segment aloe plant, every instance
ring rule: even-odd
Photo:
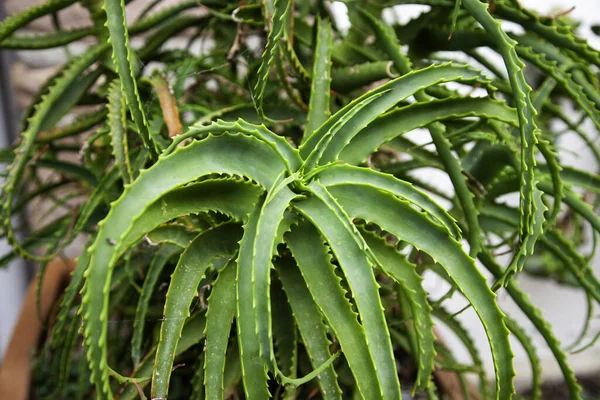
[[[596,202],[578,193],[598,194],[600,175],[561,165],[556,150],[560,134],[555,122],[560,121],[582,138],[600,163],[600,151],[579,125],[589,119],[600,128],[600,95],[596,70],[600,65],[600,54],[576,34],[576,25],[565,15],[545,18],[524,8],[516,1],[443,0],[347,1],[351,28],[345,34],[335,25],[327,2],[281,0],[258,2],[188,1],[153,11],[160,1],[152,1],[135,22],[127,26],[124,0],[80,1],[92,16],[92,27],[37,36],[22,36],[17,30],[35,20],[71,6],[76,0],[51,0],[0,23],[0,47],[16,49],[57,48],[85,37],[96,37],[96,44],[68,62],[43,87],[24,118],[21,140],[1,154],[8,165],[2,190],[2,233],[15,249],[1,263],[22,257],[44,265],[79,236],[86,241],[48,337],[38,353],[35,374],[37,395],[52,398],[170,398],[219,399],[234,394],[248,398],[397,399],[408,391],[437,399],[436,370],[455,371],[467,396],[466,374],[477,372],[481,398],[510,399],[515,389],[511,334],[521,343],[532,363],[532,398],[541,398],[541,367],[534,344],[522,328],[499,307],[495,293],[505,290],[542,336],[558,362],[572,399],[582,398],[582,390],[550,325],[518,286],[515,274],[535,274],[582,290],[588,298],[588,319],[573,348],[584,348],[593,304],[600,301],[600,283],[588,265],[593,255],[580,252],[584,226],[592,226],[594,243],[600,228]],[[443,304],[454,292],[460,293],[479,317],[487,335],[494,363],[495,385],[490,383],[469,333]],[[50,222],[22,238],[11,218],[38,198],[53,204]],[[463,365],[434,333],[434,318],[456,333],[472,356],[472,365]],[[408,3],[430,5],[431,9],[405,24],[386,24],[381,17],[384,8]],[[425,270],[438,275],[452,286],[442,298],[431,298],[421,284]],[[418,170],[431,167],[446,174],[453,187],[452,195],[423,179]],[[434,149],[420,146],[403,135],[418,128],[428,129]],[[189,30],[187,47],[173,49],[162,44]],[[485,46],[501,55],[505,66],[493,65],[478,49]],[[572,121],[558,104],[571,101],[582,117]],[[505,33],[501,20],[521,24],[525,34]],[[89,108],[72,123],[64,123],[64,116],[83,105]],[[213,40],[214,46],[199,53],[191,50],[196,41]],[[517,208],[502,201],[501,195],[519,193]],[[251,37],[264,38],[262,55],[252,50]],[[512,260],[504,264],[496,254],[506,249]],[[143,45],[133,48],[129,39],[139,36]],[[473,88],[485,88],[485,96],[472,96]],[[539,70],[531,79],[525,76],[526,68]],[[41,170],[53,171],[50,179],[41,178]],[[468,62],[452,61],[449,51]],[[86,199],[74,206],[73,196]],[[495,277],[486,281],[483,270]],[[200,7],[202,14],[186,13]]]

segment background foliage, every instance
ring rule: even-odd
[[[93,27],[26,37],[15,31],[36,19],[73,5],[74,0],[50,0],[0,23],[0,48],[39,49],[58,47],[89,36],[96,42],[82,56],[74,57],[43,88],[24,118],[20,142],[0,154],[8,166],[2,191],[2,234],[15,248],[1,263],[21,256],[44,265],[79,236],[88,240],[37,360],[35,389],[39,397],[82,398],[210,398],[233,396],[249,398],[401,398],[401,392],[438,397],[436,371],[455,371],[467,396],[466,374],[478,374],[481,398],[510,399],[513,389],[511,333],[525,349],[533,367],[532,398],[541,398],[540,364],[530,337],[496,304],[495,291],[506,291],[542,335],[561,368],[571,398],[581,398],[581,389],[550,326],[515,283],[514,274],[529,273],[581,289],[589,298],[588,320],[572,349],[583,349],[593,303],[600,301],[600,284],[588,265],[593,255],[579,251],[587,225],[593,229],[594,249],[600,221],[596,213],[600,176],[560,165],[555,149],[558,120],[582,137],[600,162],[597,146],[578,126],[589,119],[600,128],[599,53],[575,34],[577,25],[562,13],[552,17],[536,15],[512,0],[346,2],[352,28],[345,34],[332,24],[328,2],[283,0],[255,2],[188,1],[155,11],[156,1],[127,27],[123,0],[81,0],[92,16]],[[489,340],[495,366],[495,385],[490,385],[467,330],[444,308],[444,299],[459,291],[479,315]],[[53,204],[47,225],[21,239],[11,217],[39,197]],[[462,365],[435,335],[432,316],[455,332],[472,355],[472,364]],[[388,26],[380,16],[386,7],[411,3],[431,5],[431,10],[403,25]],[[451,283],[452,291],[433,302],[420,283],[427,269]],[[443,170],[455,190],[450,194],[420,178],[422,168]],[[428,129],[434,149],[414,143],[403,135],[418,128]],[[499,69],[477,51],[486,46],[501,54],[506,69]],[[186,31],[189,45],[176,49],[164,47],[164,42]],[[575,120],[564,114],[558,102],[571,101],[581,115]],[[525,34],[506,34],[499,21],[521,24]],[[199,54],[189,51],[198,37],[215,43]],[[87,110],[71,123],[60,123],[66,114],[85,105]],[[519,207],[511,207],[501,196],[519,192]],[[512,255],[507,267],[497,262],[500,252]],[[468,65],[453,60],[448,51],[469,60]],[[487,95],[475,98],[472,90],[483,88]],[[139,37],[143,45],[132,47],[130,39]],[[486,283],[483,268],[496,278]]]

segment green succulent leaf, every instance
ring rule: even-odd
[[[152,377],[152,388],[151,392],[153,398],[167,398],[171,371],[178,343],[186,320],[190,315],[189,310],[193,300],[197,295],[200,282],[215,259],[221,257],[233,256],[236,250],[238,241],[241,236],[241,230],[239,224],[225,224],[199,234],[192,242],[181,256],[173,274],[165,302],[164,314]]]
[[[134,66],[135,60],[135,56],[129,45],[129,33],[126,25],[124,0],[105,0],[104,5],[107,20],[106,25],[110,34],[109,39],[112,48],[113,60],[119,73],[120,79],[121,87],[125,95],[127,104],[131,113],[132,118],[147,149],[153,151],[157,151],[156,144],[153,145],[150,141],[150,135],[146,118],[140,99]]]
[[[111,85],[109,91],[108,114],[108,118],[110,125],[110,131],[113,154],[123,180],[127,183],[131,183],[133,179],[133,175],[128,155],[128,148],[125,99],[122,94],[121,89],[121,85],[117,79]]]
[[[339,342],[346,359],[355,377],[358,389],[363,398],[382,399],[382,391],[369,348],[364,329],[358,321],[358,315],[353,311],[346,292],[340,285],[340,278],[335,272],[335,268],[331,263],[331,255],[317,229],[308,223],[302,223],[292,228],[291,232],[286,236],[286,242],[290,248],[314,301],[325,317]]]
[[[321,312],[310,293],[298,268],[292,261],[286,260],[287,262],[276,263],[277,274],[282,283],[301,335],[310,357],[313,369],[327,361],[331,356],[329,348],[330,342],[327,336],[327,328],[323,322]],[[341,399],[341,390],[337,382],[337,376],[334,369],[331,365],[320,374],[319,382],[324,398],[329,399]],[[291,247],[294,241],[293,234],[289,233],[287,242]]]
[[[415,129],[424,127],[433,122],[442,120],[473,116],[505,122],[517,127],[516,112],[502,102],[488,98],[450,98],[417,103],[398,108],[382,115],[358,133],[342,151],[339,157],[350,164],[357,164],[363,161],[374,151],[391,140]]]
[[[453,318],[451,314],[446,311],[443,307],[439,306],[433,309],[433,315],[436,317],[452,331],[465,346],[471,358],[474,365],[478,372],[482,397],[489,398],[489,389],[487,383],[485,370],[477,349],[473,340],[467,329],[460,322],[457,318]],[[505,318],[505,322],[509,319]]]
[[[142,287],[136,311],[134,322],[134,331],[132,339],[132,357],[134,365],[139,364],[141,357],[141,351],[143,338],[144,328],[146,324],[146,317],[150,299],[154,291],[160,275],[166,265],[172,257],[181,251],[180,247],[170,244],[165,244],[158,250],[151,263]]]
[[[394,248],[386,244],[384,240],[371,233],[364,232],[363,236],[367,244],[373,251],[385,273],[397,282],[405,293],[410,304],[413,320],[413,326],[416,334],[417,342],[419,366],[414,390],[425,390],[429,384],[429,380],[434,368],[434,361],[435,351],[434,346],[435,338],[433,332],[433,323],[431,317],[431,308],[427,300],[427,294],[422,286],[422,278],[417,274],[415,265],[409,262]]]
[[[342,165],[337,166],[332,166],[319,173],[316,178],[327,187],[332,187],[337,185],[364,184],[371,184],[405,199],[417,206],[427,211],[432,215],[456,238],[460,239],[460,230],[457,225],[455,219],[446,212],[440,205],[436,203],[425,193],[414,187],[414,184],[397,179],[390,175],[384,174],[368,169],[357,167]]]
[[[274,59],[278,41],[283,34],[284,22],[290,10],[290,6],[291,2],[287,0],[275,0],[273,6],[274,10],[270,24],[270,28],[266,46],[262,56],[262,61],[259,69],[257,73],[257,79],[252,97],[261,118],[265,118],[263,107],[264,95],[271,64]]]
[[[3,206],[2,210],[3,226],[6,230],[8,240],[22,256],[33,260],[44,261],[48,257],[38,257],[22,248],[16,239],[11,219],[11,210],[16,186],[23,176],[25,169],[33,154],[36,139],[46,118],[52,111],[54,105],[60,101],[62,95],[79,76],[84,71],[96,61],[109,48],[105,45],[101,45],[94,48],[84,55],[73,61],[53,83],[37,105],[33,114],[29,120],[27,128],[21,135],[21,140],[15,151],[15,156],[11,164],[8,168],[9,172],[2,186],[2,194]]]
[[[75,0],[49,0],[35,7],[31,7],[3,20],[0,24],[0,41],[2,41],[20,28],[40,17],[54,13],[71,5],[77,1]]]
[[[250,269],[252,278],[252,304],[254,309],[256,328],[256,333],[260,342],[261,355],[266,361],[271,363],[275,362],[273,347],[270,292],[270,271],[272,267],[271,259],[278,245],[276,241],[278,229],[282,223],[285,211],[297,195],[285,186],[280,189],[276,186],[269,191],[263,203],[259,205],[260,213],[256,226],[256,231],[245,230],[240,246],[248,246],[252,249],[251,258],[238,258],[239,268]],[[249,240],[250,244],[245,243]]]
[[[36,50],[53,48],[63,46],[91,35],[96,31],[92,28],[85,28],[68,31],[61,31],[53,33],[41,35],[26,35],[12,36],[0,41],[0,45],[2,48],[19,50]]]
[[[462,173],[460,165],[451,152],[449,140],[444,136],[445,126],[435,122],[430,127],[430,133],[434,144],[440,156],[440,158],[451,180],[468,223],[469,233],[470,254],[473,256],[477,254],[481,245],[477,216],[473,194],[468,189],[465,178]],[[361,10],[362,14],[373,29],[376,35],[384,44],[384,49],[393,62],[397,69],[406,77],[412,73],[410,59],[404,55],[397,38],[390,26],[384,24],[376,19],[365,10]],[[415,99],[419,102],[428,102],[429,96],[423,91],[419,91],[414,93]],[[460,1],[457,0],[454,14],[456,15],[460,6]],[[454,19],[452,25],[456,25]]]
[[[483,277],[476,267],[473,260],[464,253],[459,243],[449,235],[447,231],[430,220],[423,214],[411,208],[408,204],[373,186],[361,185],[347,185],[328,189],[352,218],[360,218],[377,224],[382,228],[430,255],[444,268],[457,287],[465,296],[478,314],[488,336],[496,370],[497,399],[507,398],[513,392],[512,381],[514,374],[512,364],[512,351],[506,335],[507,329],[503,320],[504,315],[495,302],[495,296],[487,286]],[[377,209],[362,207],[361,204],[378,204]],[[411,226],[420,226],[419,230],[410,229]]]
[[[347,215],[328,194],[326,190],[315,183],[311,184],[311,189],[323,193],[317,197],[311,197],[294,204],[296,208],[316,226],[327,240],[345,275],[355,300],[364,329],[371,356],[376,369],[382,397],[399,397],[399,384],[394,364],[389,334],[385,321],[381,301],[377,293],[378,285],[375,280],[371,265],[373,257],[362,237],[358,232]]]
[[[532,380],[530,389],[531,391],[531,399],[540,399],[542,395],[542,374],[541,367],[542,363],[536,352],[535,346],[531,338],[527,335],[526,331],[517,324],[514,320],[506,316],[505,321],[507,326],[511,332],[518,340],[525,351],[530,361],[532,376]]]
[[[330,98],[331,70],[331,56],[332,40],[331,23],[326,19],[319,18],[317,24],[317,43],[314,54],[314,62],[312,74],[311,91],[311,95],[307,123],[304,132],[304,138],[310,137],[315,130],[325,122],[330,115],[329,106]]]
[[[331,139],[326,150],[320,160],[321,165],[334,161],[342,150],[359,131],[380,115],[404,99],[418,91],[439,83],[460,80],[472,80],[483,79],[477,71],[465,67],[447,65],[433,66],[395,79],[370,91],[354,100],[331,117],[312,134],[300,148],[301,156],[306,157],[321,139],[330,133],[341,120],[342,125],[338,130],[338,134]],[[355,112],[354,108],[369,98],[374,99],[361,110]],[[353,112],[355,115],[347,115]]]
[[[531,398],[542,398],[539,347],[496,300],[495,291],[504,290],[546,343],[561,370],[570,399],[581,399],[584,394],[550,325],[512,278],[523,273],[569,288],[587,298],[587,319],[568,350],[584,351],[594,345],[600,335],[585,343],[600,294],[600,281],[591,268],[600,236],[600,176],[592,168],[600,153],[593,128],[600,128],[600,52],[578,34],[580,22],[566,11],[546,15],[526,9],[518,0],[427,0],[345,1],[349,26],[329,2],[276,0],[235,3],[218,0],[186,0],[171,4],[153,0],[138,10],[131,0],[49,0],[0,21],[0,49],[23,50],[22,62],[34,57],[45,68],[34,73],[15,65],[18,96],[4,95],[3,100],[28,98],[17,140],[1,150],[0,237],[12,247],[0,259],[0,269],[20,258],[39,263],[36,292],[39,313],[47,264],[82,248],[68,284],[60,294],[60,306],[34,354],[30,398],[208,399],[247,398],[399,399],[406,395],[436,399],[452,396],[436,375],[445,371],[456,377],[457,396],[508,399],[514,396],[512,338],[531,363]],[[444,310],[447,299],[462,295],[482,322],[494,362],[486,366],[471,337],[474,331]],[[472,359],[464,363],[454,347],[437,340],[432,319],[447,326]],[[429,9],[407,21],[387,18],[402,4],[425,4]],[[445,293],[427,292],[422,278],[432,272],[450,286]],[[575,139],[577,155],[593,160],[581,169],[565,165]],[[91,26],[66,24],[65,17],[81,10],[89,14]],[[31,97],[28,91],[48,69],[53,71]],[[493,365],[496,390],[485,383]],[[46,21],[51,21],[52,30],[35,33]],[[494,281],[486,282],[481,268],[489,270]],[[508,195],[518,195],[518,208],[511,205]],[[518,24],[519,33],[512,32],[505,23]],[[478,377],[479,385],[470,386],[470,375]]]
[[[224,395],[224,375],[226,363],[226,353],[229,341],[229,337],[236,310],[236,264],[230,261],[220,272],[217,280],[213,286],[208,302],[206,330],[206,350],[204,368],[204,384],[206,388],[206,398],[222,399]]]
[[[527,295],[520,289],[516,285],[513,281],[510,281],[506,288],[511,297],[532,323],[543,337],[546,343],[552,352],[562,372],[569,391],[570,397],[574,399],[581,399],[581,388],[573,371],[568,364],[566,355],[562,349],[561,344],[553,334],[551,326],[542,315],[539,309],[534,306],[530,301]],[[504,272],[502,268],[494,260],[489,252],[485,250],[479,254],[479,258],[488,270],[498,279]]]
[[[535,230],[538,221],[544,217],[535,200],[537,191],[534,170],[536,163],[534,155],[534,146],[538,143],[539,131],[535,121],[536,112],[531,99],[531,89],[525,80],[523,63],[517,56],[515,47],[516,42],[507,35],[500,27],[500,23],[490,15],[485,4],[475,0],[465,0],[463,3],[465,7],[492,37],[503,57],[505,65],[509,74],[509,78],[518,113],[521,141],[521,154],[520,215],[520,234],[519,251],[516,253],[510,268],[501,282],[505,286],[510,275],[521,269],[527,257],[531,254],[536,241],[539,236]]]
[[[143,172],[127,189],[102,222],[94,243],[90,248],[90,263],[86,272],[87,282],[83,289],[84,318],[88,322],[84,334],[88,347],[88,355],[93,380],[99,391],[110,396],[105,343],[107,331],[106,311],[108,307],[108,289],[114,265],[118,256],[118,251],[123,251],[121,240],[125,238],[136,216],[131,213],[131,209],[142,209],[172,189],[205,175],[213,173],[225,173],[249,176],[269,187],[275,181],[273,165],[281,164],[280,160],[267,145],[254,139],[240,135],[226,135],[219,137],[209,137],[179,150],[168,156],[163,157],[154,167]],[[261,166],[253,158],[262,152],[265,165]],[[186,165],[177,160],[194,160],[193,165]],[[193,159],[187,156],[190,152],[198,154]],[[235,157],[235,143],[238,143],[238,153]],[[244,155],[253,159],[244,161]],[[227,155],[219,154],[219,149]],[[228,146],[222,147],[226,142]]]
[[[257,328],[253,304],[249,299],[253,299],[252,269],[237,267],[237,285],[236,322],[240,352],[242,374],[245,394],[248,399],[258,399],[270,397],[267,382],[268,378],[266,361],[261,356],[260,341],[256,334]],[[262,207],[256,207],[250,215],[244,226],[244,238],[249,238],[241,242],[237,261],[239,265],[252,265],[253,253],[253,247]]]

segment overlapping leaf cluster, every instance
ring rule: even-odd
[[[247,398],[401,399],[400,375],[403,389],[438,398],[437,370],[455,371],[467,396],[466,373],[478,373],[482,398],[510,399],[515,387],[510,334],[522,344],[531,360],[533,397],[540,398],[540,366],[530,337],[497,305],[495,292],[505,289],[548,344],[560,366],[572,398],[580,398],[580,388],[551,327],[518,287],[513,275],[523,271],[579,288],[588,296],[590,311],[600,299],[600,284],[588,264],[594,255],[579,252],[585,226],[591,226],[595,243],[600,221],[596,213],[600,178],[596,173],[559,165],[557,120],[582,138],[600,163],[597,145],[579,126],[588,119],[600,129],[599,53],[578,36],[568,16],[544,17],[522,8],[517,1],[441,0],[347,1],[351,28],[342,33],[333,22],[328,3],[319,1],[185,1],[156,10],[162,2],[153,0],[134,23],[127,25],[124,0],[82,1],[92,17],[92,27],[25,37],[17,31],[38,18],[59,12],[76,1],[52,0],[0,22],[0,47],[16,49],[58,48],[87,36],[98,39],[83,55],[71,58],[44,86],[25,116],[20,141],[1,155],[8,166],[2,191],[2,234],[15,248],[1,263],[20,257],[46,264],[79,236],[87,241],[37,361],[37,395],[53,398],[223,398],[233,394]],[[495,386],[490,384],[469,333],[444,306],[444,300],[457,291],[477,313],[488,337],[495,368]],[[51,221],[22,239],[12,217],[40,199],[51,205]],[[472,365],[460,364],[433,330],[433,318],[453,330],[472,355]],[[387,25],[382,18],[383,9],[408,3],[430,5],[431,9],[404,25]],[[431,299],[421,284],[426,270],[448,281],[453,289],[441,299]],[[454,189],[451,194],[421,177],[424,167],[445,172]],[[422,127],[434,146],[418,145],[403,135]],[[571,120],[558,105],[568,100],[582,114],[578,121]],[[505,62],[500,68],[479,52],[482,46],[497,52]],[[520,24],[525,34],[507,34],[501,27],[502,20]],[[501,199],[508,193],[518,193],[518,206],[510,206]],[[188,42],[177,48],[163,44],[178,35]],[[511,259],[504,268],[495,255],[508,249]],[[81,108],[86,110],[70,123],[64,116]],[[485,88],[485,97],[473,97],[473,88]],[[587,323],[575,348],[588,336]],[[496,278],[488,283],[483,270]],[[130,45],[139,36],[141,46]]]

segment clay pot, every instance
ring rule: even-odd
[[[28,290],[22,307],[20,316],[14,330],[2,363],[0,367],[0,399],[23,400],[29,399],[31,377],[32,357],[36,350],[44,328],[44,323],[48,321],[51,314],[58,302],[65,286],[68,282],[70,275],[76,264],[73,260],[55,259],[48,264],[43,279],[40,303],[41,320],[36,309],[36,291],[37,279],[31,283]]]

